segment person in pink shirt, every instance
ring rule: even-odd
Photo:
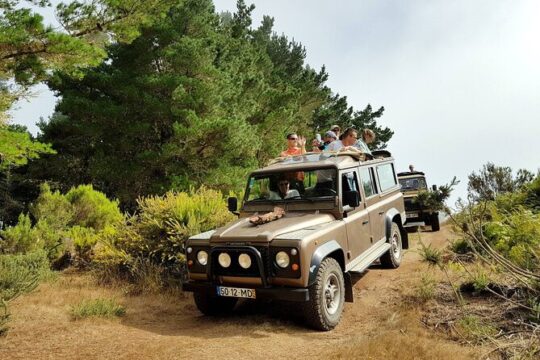
[[[281,157],[301,155],[306,153],[305,145],[306,141],[304,137],[299,136],[295,133],[291,133],[287,135],[287,150],[281,152],[280,155]]]

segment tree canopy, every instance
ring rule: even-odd
[[[21,86],[44,80],[61,98],[51,119],[40,124],[42,133],[38,140],[50,144],[57,153],[33,162],[28,171],[34,178],[56,182],[64,190],[88,182],[132,208],[138,196],[164,193],[169,189],[187,190],[202,184],[226,191],[243,189],[246,172],[265,164],[285,147],[285,134],[295,131],[309,138],[317,131],[325,132],[331,124],[372,128],[377,134],[377,146],[384,147],[393,133],[377,123],[385,108],[373,111],[370,105],[360,112],[347,105],[346,97],[335,95],[325,83],[328,77],[325,67],[317,71],[306,64],[306,49],[299,43],[273,31],[273,18],[266,16],[258,27],[253,27],[251,15],[254,6],[238,0],[236,12],[217,14],[211,0],[185,0],[172,5],[159,1],[144,3],[131,0],[137,11],[124,15],[122,7],[130,2],[104,0],[91,3],[106,10],[101,11],[85,3],[59,6],[58,11],[72,43],[83,53],[73,52],[53,53],[50,40],[30,54],[39,65],[15,70],[25,57],[24,53],[34,47],[12,46],[7,54],[14,54],[2,74],[13,77]],[[38,27],[37,33],[44,36],[53,29]],[[140,9],[156,6],[147,14]]]

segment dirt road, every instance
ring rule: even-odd
[[[35,292],[19,299],[12,307],[13,316],[12,327],[7,337],[0,339],[0,359],[80,359],[173,359],[238,358],[242,359],[305,358],[343,358],[456,359],[474,357],[474,349],[463,347],[447,340],[439,333],[434,333],[422,325],[419,307],[411,305],[407,297],[418,283],[422,273],[428,270],[414,251],[417,245],[418,235],[413,235],[411,249],[406,253],[402,266],[396,270],[386,270],[373,267],[361,276],[356,277],[354,287],[355,303],[347,303],[340,325],[332,332],[318,332],[306,328],[297,320],[291,320],[285,308],[244,304],[230,317],[215,319],[200,315],[189,295],[173,296],[169,294],[140,296],[126,296],[121,290],[97,287],[88,276],[64,274],[54,283],[41,285]],[[69,306],[82,300],[96,297],[113,297],[126,306],[127,314],[119,320],[70,320]],[[444,227],[438,233],[422,232],[422,241],[441,247],[452,236],[448,228]]]

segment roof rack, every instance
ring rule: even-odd
[[[397,174],[397,176],[401,176],[418,175],[425,175],[425,173],[424,172],[416,171],[410,172],[410,171],[408,172],[401,172]]]

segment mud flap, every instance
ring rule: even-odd
[[[345,289],[345,302],[354,302],[353,290],[352,283],[351,275],[347,272],[346,272],[342,275],[344,275]]]

